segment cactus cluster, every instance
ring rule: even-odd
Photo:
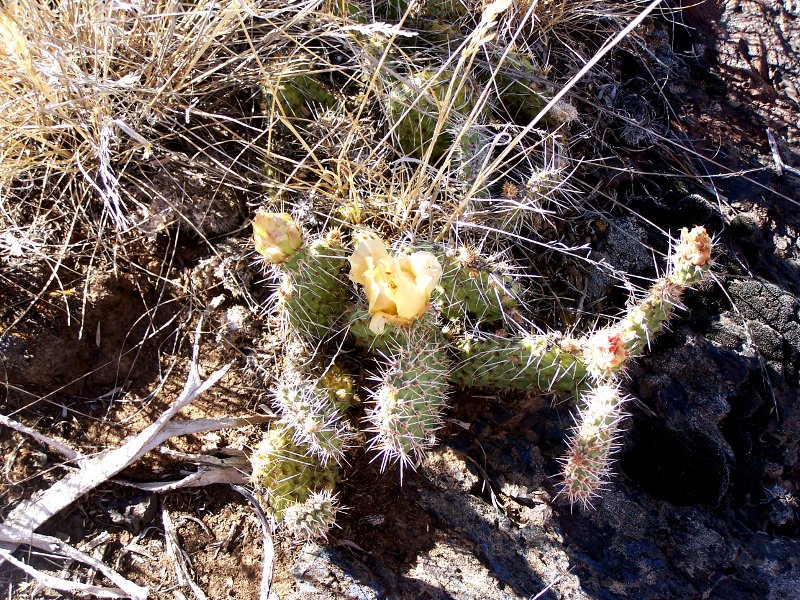
[[[270,138],[277,145],[265,167],[270,197],[253,222],[255,247],[276,280],[272,305],[297,355],[286,361],[272,398],[279,420],[273,432],[291,451],[268,454],[261,448],[253,454],[255,483],[279,520],[307,536],[320,535],[333,522],[336,500],[332,485],[354,447],[364,445],[382,467],[413,468],[435,440],[455,388],[560,392],[576,401],[576,424],[563,465],[562,494],[573,503],[587,505],[607,478],[626,405],[619,380],[628,362],[644,353],[680,302],[682,291],[701,280],[709,268],[710,239],[703,229],[684,230],[662,277],[614,323],[585,334],[537,330],[516,242],[533,239],[552,250],[548,230],[571,192],[565,167],[571,127],[579,126],[576,109],[564,99],[542,114],[559,88],[530,44],[506,35],[517,11],[507,2],[476,4],[441,0],[366,2],[332,0],[323,4],[333,17],[352,24],[351,46],[331,37],[329,47],[343,49],[336,65],[318,43],[292,49],[292,68],[266,65],[265,105],[271,107]],[[334,360],[345,346],[356,356],[370,356],[362,391]],[[453,42],[460,48],[442,63],[431,49]],[[294,472],[326,473],[326,481]],[[365,405],[354,407],[349,399],[355,393]]]
[[[406,247],[393,255],[377,236],[352,235],[350,252],[341,232],[297,242],[295,223],[284,215],[258,214],[254,224],[259,250],[279,276],[277,309],[290,332],[319,353],[327,343],[349,341],[375,357],[375,366],[361,429],[382,467],[412,468],[435,440],[453,386],[499,390],[569,391],[578,401],[576,423],[564,465],[562,493],[573,503],[587,505],[606,479],[625,410],[618,377],[630,359],[642,354],[679,304],[683,289],[700,281],[709,268],[711,241],[703,228],[684,229],[664,275],[612,325],[578,338],[559,334],[502,335],[505,325],[516,325],[519,316],[518,285],[508,273],[468,248],[455,251],[445,246]],[[357,439],[346,402],[338,401],[353,394],[353,381],[340,369],[315,379],[289,368],[277,388],[274,404],[281,416],[280,427],[271,431],[254,454],[254,479],[277,515],[292,514],[292,522],[305,532],[323,533],[333,511],[332,483],[349,447]],[[497,334],[481,333],[487,324],[497,326]]]

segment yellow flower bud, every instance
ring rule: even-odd
[[[377,335],[383,333],[386,322],[396,325],[405,325],[423,315],[427,309],[432,291],[439,283],[442,273],[442,268],[437,258],[429,252],[416,252],[407,256],[394,257],[389,254],[383,241],[376,239],[368,239],[361,242],[349,259],[351,265],[350,279],[364,287],[369,305],[369,313],[373,315],[370,325],[370,330]]]
[[[271,263],[281,263],[295,254],[302,244],[302,236],[300,230],[289,214],[283,213],[257,213],[253,223],[253,238],[256,251],[262,255]]]

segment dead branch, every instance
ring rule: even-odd
[[[239,485],[232,485],[231,487],[246,498],[253,508],[262,525],[263,547],[262,574],[260,589],[259,600],[269,600],[271,595],[271,588],[274,566],[274,561],[275,555],[272,534],[272,525],[271,521],[264,512],[262,506],[249,490]]]
[[[182,409],[219,381],[230,368],[229,364],[216,371],[204,382],[200,380],[198,366],[201,319],[196,332],[193,355],[186,383],[181,394],[173,406],[162,414],[157,420],[138,434],[131,437],[121,446],[82,461],[79,469],[68,474],[46,490],[21,503],[6,516],[5,524],[19,530],[33,532],[57,513],[73,503],[77,499],[114,476],[174,434],[174,428],[165,428],[169,421]],[[0,547],[12,553],[17,547],[3,542]],[[184,431],[188,428],[177,428]]]
[[[66,460],[75,461],[80,459],[84,456],[65,444],[43,434],[0,413],[0,425],[7,427],[31,437],[37,441],[46,445],[56,452],[63,456]]]
[[[214,484],[247,484],[248,477],[245,473],[230,466],[221,467],[207,466],[202,466],[195,472],[190,473],[181,479],[162,482],[135,482],[124,480],[115,480],[116,483],[142,490],[155,493],[161,493],[174,491],[180,489],[195,487],[201,487]]]
[[[11,562],[33,577],[43,585],[61,591],[84,591],[101,597],[145,599],[148,595],[148,588],[139,586],[125,578],[101,561],[73,547],[57,538],[33,533],[4,524],[0,524],[0,541],[16,545],[24,544],[58,554],[83,563],[102,573],[119,588],[105,588],[67,581],[41,573],[20,561],[9,559],[10,553],[0,550],[0,556]]]
[[[193,569],[189,557],[181,547],[179,541],[174,523],[167,509],[162,504],[162,522],[164,529],[167,554],[172,558],[176,573],[177,583],[181,586],[187,585],[192,591],[198,600],[207,600],[207,596],[194,580],[192,576]]]

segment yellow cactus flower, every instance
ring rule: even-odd
[[[703,226],[696,226],[690,231],[686,228],[681,228],[681,241],[676,250],[676,259],[687,262],[695,266],[702,266],[706,264],[710,258],[711,254],[712,240]]]
[[[270,262],[275,264],[283,262],[295,254],[302,244],[302,236],[299,228],[290,215],[283,213],[257,213],[253,223],[253,238],[256,250]]]
[[[361,242],[349,259],[351,267],[350,279],[364,287],[369,305],[369,313],[373,316],[370,323],[370,330],[377,335],[383,333],[386,322],[396,325],[406,325],[424,314],[430,301],[431,292],[439,283],[442,273],[442,268],[437,258],[429,252],[416,252],[406,256],[394,257],[389,254],[383,241],[376,239],[368,239]]]

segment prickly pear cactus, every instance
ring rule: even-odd
[[[388,96],[388,113],[400,146],[407,155],[422,159],[430,149],[430,158],[434,161],[440,158],[450,147],[454,139],[453,129],[459,115],[463,117],[469,114],[473,108],[475,91],[471,80],[454,81],[454,74],[446,71],[440,73],[433,69],[426,69],[400,80],[390,88]]]
[[[613,324],[580,337],[556,333],[519,335],[481,331],[480,325],[515,326],[521,321],[520,287],[512,272],[470,250],[430,245],[417,248],[406,245],[394,252],[376,235],[355,234],[349,250],[341,232],[312,242],[300,240],[299,229],[288,216],[264,214],[254,223],[256,247],[279,274],[276,306],[294,333],[315,348],[351,343],[374,357],[361,430],[384,470],[395,463],[402,470],[415,467],[437,436],[452,387],[570,393],[577,401],[576,423],[565,459],[561,492],[571,503],[589,506],[608,477],[626,406],[618,379],[630,359],[640,356],[679,304],[684,289],[702,280],[709,267],[711,240],[702,228],[684,229],[670,259],[666,273]],[[282,421],[266,435],[254,454],[254,481],[278,516],[306,535],[322,535],[334,518],[332,490],[337,464],[344,464],[348,449],[358,438],[348,414],[354,392],[353,379],[335,364],[321,378],[289,368],[276,388],[274,405]]]

